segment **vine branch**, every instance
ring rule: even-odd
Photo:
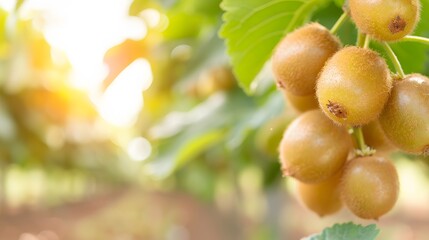
[[[339,29],[345,22],[348,18],[348,15],[345,11],[338,19],[330,30],[330,33],[335,34]]]
[[[387,42],[383,42],[381,43],[386,52],[388,56],[392,62],[394,66],[396,71],[401,79],[405,77],[405,74],[400,63],[400,62],[390,46]]]
[[[360,47],[364,47],[365,46],[366,38],[367,40],[367,35],[363,33],[359,32],[358,33],[358,34],[356,46]]]
[[[428,38],[417,36],[415,36],[409,35],[404,37],[399,41],[402,42],[415,42],[424,44],[429,45],[429,38]]]

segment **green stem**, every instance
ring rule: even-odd
[[[363,33],[359,32],[358,35],[356,46],[360,47],[364,47],[365,46],[366,38],[367,40],[367,35]]]
[[[363,151],[365,151],[368,147],[365,143],[363,134],[362,129],[361,127],[353,127],[353,135],[351,135],[355,138],[357,145],[358,143],[358,148]]]
[[[348,15],[345,11],[339,18],[330,30],[330,33],[335,34],[339,29],[346,21],[348,19]]]
[[[405,74],[401,66],[400,62],[397,57],[388,43],[384,42],[381,43],[385,50],[388,56],[392,62],[399,76],[399,77],[404,78],[405,76]]]
[[[364,43],[364,44],[363,48],[368,49],[369,47],[370,41],[371,43],[371,38],[368,36],[366,36]]]
[[[424,44],[429,45],[429,38],[428,38],[417,36],[415,36],[409,35],[404,37],[399,41],[402,42],[415,42]]]

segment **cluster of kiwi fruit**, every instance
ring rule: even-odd
[[[414,154],[429,155],[429,78],[418,73],[401,76],[390,71],[384,58],[366,46],[342,46],[340,39],[319,23],[309,23],[293,31],[283,38],[275,49],[272,58],[272,67],[278,89],[282,92],[289,103],[301,113],[286,129],[278,148],[282,174],[297,179],[297,193],[305,206],[321,216],[334,213],[344,205],[357,216],[364,219],[377,219],[391,210],[397,201],[399,190],[399,181],[396,168],[388,157],[391,151],[398,150]],[[375,41],[384,42],[396,41],[411,33],[419,20],[420,4],[419,0],[349,0],[345,8],[360,33]]]

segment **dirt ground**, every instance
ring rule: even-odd
[[[127,190],[114,192],[57,208],[43,211],[30,212],[13,215],[4,215],[0,217],[0,240],[93,240],[102,239],[106,240],[165,239],[171,240],[204,239],[210,240],[225,239],[237,239],[241,237],[232,231],[224,231],[228,228],[228,223],[213,208],[190,197],[179,193],[161,193],[157,192],[145,193],[134,190]]]
[[[335,223],[352,221],[364,225],[375,223],[381,230],[378,240],[429,240],[429,212],[405,210],[399,206],[393,212],[377,222],[359,219],[353,216],[348,210],[344,209],[335,215],[321,218],[299,205],[299,203],[288,195],[276,193],[269,197],[267,214],[260,223],[233,212],[222,211],[213,205],[181,192],[149,192],[131,188],[132,189],[117,190],[77,202],[64,205],[60,207],[43,210],[22,212],[18,214],[4,214],[0,216],[0,240],[243,240],[269,240],[273,239],[296,240],[314,233],[319,232],[325,227],[330,226]]]

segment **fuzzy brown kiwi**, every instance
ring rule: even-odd
[[[391,95],[379,119],[381,125],[386,135],[394,145],[403,150],[411,153],[429,155],[429,78],[419,74],[412,74],[400,81],[395,82]]]
[[[321,73],[317,83],[317,90],[316,94],[321,108],[329,118],[336,122],[353,126],[364,125],[376,119],[382,110],[384,105],[388,99],[392,84],[390,73],[385,60],[372,50],[355,47],[346,47],[339,51],[330,59],[329,59]]]
[[[347,163],[341,180],[340,190],[341,192],[341,197],[346,206],[358,217],[366,219],[377,219],[391,210],[397,201],[399,190],[399,181],[397,172],[395,166],[388,160],[382,157],[376,156],[356,158]]]
[[[293,121],[289,126],[285,132],[279,147],[280,159],[284,176],[290,176],[295,178],[304,183],[316,183],[321,182],[331,177],[342,168],[347,158],[349,151],[352,147],[351,137],[345,128],[335,124],[330,120],[318,109],[305,112]]]
[[[321,217],[334,213],[341,209],[342,203],[340,197],[339,185],[342,171],[340,171],[332,177],[320,183],[314,184],[308,184],[300,182],[297,183],[297,192],[300,199],[303,204],[312,211],[316,213]]]
[[[278,87],[286,90],[295,95],[309,95],[315,93],[315,86],[318,74],[323,67],[326,61],[337,51],[342,47],[338,38],[330,33],[325,27],[317,23],[312,23],[304,26],[287,35],[278,45],[275,50],[272,57],[272,68]]]
[[[413,31],[420,18],[420,0],[394,0],[396,1],[388,0],[349,0],[349,5],[351,16],[360,31],[369,35],[381,41],[392,41],[400,39]]]
[[[396,148],[390,141],[386,136],[378,120],[375,120],[366,125],[362,126],[362,130],[365,141],[366,144],[373,149],[376,149],[377,153],[389,153],[396,149]]]
[[[319,105],[316,97],[315,94],[308,95],[302,96],[292,94],[286,91],[282,91],[285,99],[289,104],[289,106],[292,106],[292,108],[299,112],[304,112],[310,110],[319,108]]]

